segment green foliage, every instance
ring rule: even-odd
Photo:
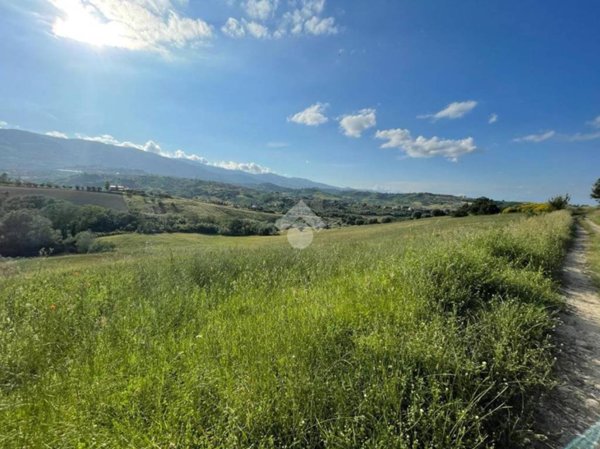
[[[480,197],[470,203],[466,203],[456,210],[452,212],[451,216],[458,217],[464,217],[468,215],[492,215],[500,213],[500,208],[497,202],[485,197]]]
[[[552,198],[548,200],[548,204],[552,209],[553,210],[561,210],[565,209],[569,206],[570,198],[570,194],[563,195],[565,196],[560,195],[553,197]]]
[[[34,256],[39,254],[42,249],[54,250],[61,247],[61,241],[59,233],[52,228],[52,223],[46,218],[33,211],[26,209],[11,211],[4,215],[0,222],[0,255],[5,257],[26,256]]]
[[[79,233],[75,236],[73,240],[73,244],[75,248],[77,253],[83,254],[92,253],[97,253],[110,251],[114,249],[115,245],[105,241],[99,241],[94,233],[88,231],[84,231]]]
[[[529,215],[538,215],[553,212],[555,209],[548,203],[527,203],[517,206],[510,207],[502,211],[505,213],[515,213],[513,212],[523,213]]]
[[[596,199],[600,204],[600,179],[598,179],[592,187],[591,198]]]
[[[482,231],[467,227],[429,232],[426,219],[411,223],[411,232],[400,235],[394,226],[378,227],[369,240],[321,244],[299,252],[286,247],[210,250],[175,257],[168,249],[160,259],[135,259],[73,272],[42,272],[34,277],[12,277],[0,282],[0,440],[7,449],[29,447],[143,447],[211,448],[234,447],[279,448],[435,448],[454,449],[527,447],[532,436],[530,414],[536,394],[551,384],[553,311],[561,304],[551,274],[561,261],[572,223],[569,214],[561,212],[519,221],[507,227]]]

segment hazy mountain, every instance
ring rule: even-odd
[[[117,146],[80,139],[63,139],[20,130],[8,129],[0,129],[0,170],[79,170],[91,172],[95,170],[133,171],[165,176],[198,179],[233,184],[252,186],[263,184],[272,184],[283,187],[296,189],[303,188],[335,189],[337,188],[305,179],[285,177],[271,173],[263,174],[253,174],[242,171],[224,169],[185,159],[167,158],[154,153],[146,152],[133,148]]]

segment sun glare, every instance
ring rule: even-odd
[[[66,14],[64,18],[57,18],[53,26],[53,31],[55,35],[75,40],[99,47],[108,46],[117,47],[121,47],[125,46],[123,35],[124,30],[121,24],[114,22],[103,22],[96,17],[93,13],[75,2],[69,2],[68,9],[63,7]]]

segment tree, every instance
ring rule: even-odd
[[[6,214],[0,222],[0,255],[10,257],[31,256],[35,256],[39,254],[41,249],[45,248],[51,252],[61,245],[61,241],[59,232],[53,229],[51,221],[31,210],[15,210]]]
[[[476,215],[487,215],[498,214],[500,213],[500,209],[497,203],[490,199],[485,197],[480,197],[475,200],[469,207],[469,213]]]
[[[108,181],[106,181],[104,187],[105,190],[108,191],[110,190],[110,182]]]
[[[596,199],[600,204],[600,179],[598,179],[594,185],[592,189],[591,197],[594,199]]]
[[[565,196],[559,195],[554,197],[548,200],[548,204],[552,209],[553,210],[562,210],[567,208],[569,204],[570,200],[570,195],[568,194],[563,195]]]

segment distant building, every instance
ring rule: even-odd
[[[114,191],[121,192],[127,191],[131,190],[127,187],[120,185],[110,185],[109,187],[109,191]]]

